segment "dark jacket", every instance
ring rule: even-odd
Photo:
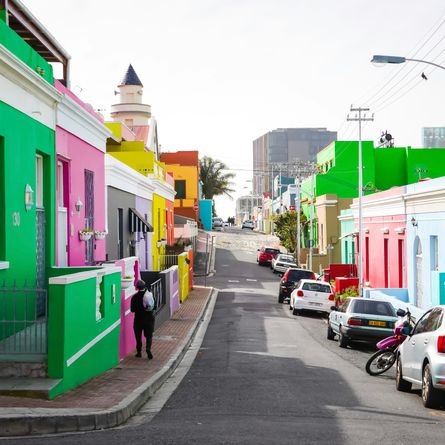
[[[131,300],[131,310],[135,315],[135,321],[142,322],[149,322],[153,320],[154,316],[154,312],[145,310],[143,306],[143,297],[146,290],[139,290],[136,294],[134,294]]]

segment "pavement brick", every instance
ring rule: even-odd
[[[135,351],[124,359],[114,368],[94,378],[72,390],[50,401],[49,400],[7,396],[0,396],[0,408],[73,408],[78,408],[95,410],[100,409],[109,409],[123,401],[126,396],[138,388],[163,368],[172,357],[179,353],[178,349],[201,315],[209,299],[212,288],[195,286],[188,298],[180,307],[171,319],[166,321],[155,331],[152,348],[154,359],[149,361],[146,357],[140,358],[134,357]]]

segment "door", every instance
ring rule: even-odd
[[[57,203],[58,207],[57,222],[57,264],[60,268],[68,265],[68,215],[65,195],[66,187],[65,183],[66,177],[65,170],[66,172],[65,164],[61,161],[57,161]]]
[[[415,277],[416,283],[416,306],[422,309],[423,300],[423,296],[422,273],[422,262],[423,264],[422,249],[420,239],[417,239],[416,261],[415,263],[416,265]]]
[[[117,226],[118,230],[117,231],[117,240],[118,254],[118,258],[120,259],[124,257],[124,244],[123,239],[124,233],[123,214],[123,210],[122,208],[118,208],[118,212],[117,219],[118,217]]]
[[[46,289],[46,251],[45,247],[46,243],[46,227],[45,220],[44,197],[44,175],[43,160],[42,156],[38,155],[36,157],[36,192],[35,196],[36,210],[36,285],[37,289]],[[46,314],[46,298],[44,292],[37,292],[37,317]]]
[[[85,184],[85,229],[89,229],[94,230],[94,172],[87,170],[85,170],[84,180]],[[95,238],[93,235],[89,240],[85,242],[85,264],[90,265],[94,265],[94,242]]]

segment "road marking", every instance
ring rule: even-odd
[[[239,280],[228,280],[229,283],[239,283]]]
[[[246,281],[254,282],[258,282],[257,281],[256,279],[246,279]]]

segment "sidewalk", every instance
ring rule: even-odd
[[[0,396],[0,436],[28,435],[93,430],[113,427],[123,423],[141,407],[172,373],[181,360],[196,332],[200,322],[213,294],[213,288],[199,286],[195,286],[188,297],[171,319],[166,321],[154,334],[152,351],[155,359],[149,361],[145,356],[137,359],[132,353],[114,368],[51,401],[47,400],[5,396]]]

